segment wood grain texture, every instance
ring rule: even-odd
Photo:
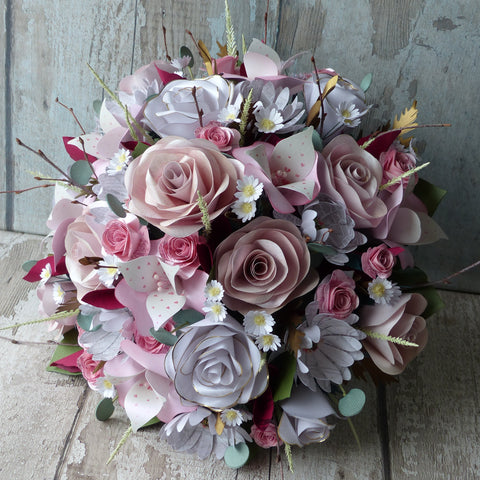
[[[7,24],[10,25],[10,15],[11,9],[8,2],[3,2],[1,10],[0,27],[0,61],[3,68],[3,75],[0,76],[0,92],[2,92],[2,98],[0,101],[0,134],[3,140],[1,144],[3,153],[0,156],[0,190],[4,191],[8,189],[9,185],[7,181],[8,169],[8,151],[10,148],[6,141],[10,127],[10,118],[9,111],[10,101],[9,90],[7,90],[9,79],[10,67],[8,54],[9,48],[7,33]],[[0,194],[0,229],[6,229],[9,227],[7,217],[7,205],[12,200],[5,194]]]
[[[401,375],[399,383],[388,388],[387,395],[387,404],[390,439],[392,480],[447,480],[480,478],[480,429],[479,416],[480,394],[478,380],[480,376],[480,333],[478,315],[480,308],[480,296],[462,295],[462,301],[458,301],[459,297],[452,293],[443,292],[442,295],[447,305],[446,309],[429,320],[429,342],[426,348],[411,366]]]

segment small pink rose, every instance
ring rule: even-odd
[[[150,241],[147,227],[141,225],[137,217],[133,216],[129,216],[130,218],[126,221],[122,219],[111,220],[105,227],[102,237],[102,244],[106,252],[111,255],[115,255],[123,261],[128,261],[139,257],[148,255],[150,248]]]
[[[403,294],[393,305],[369,305],[361,308],[359,314],[360,318],[359,323],[360,327],[371,332],[383,335],[401,338],[419,346],[407,346],[368,336],[362,342],[375,365],[382,371],[390,375],[400,374],[406,367],[408,363],[422,351],[426,344],[428,336],[425,319],[420,316],[428,305],[426,300],[420,293]]]
[[[251,436],[257,445],[263,448],[267,449],[272,447],[281,446],[283,442],[278,436],[277,429],[274,424],[270,423],[263,430],[255,425],[252,425],[250,433]]]
[[[200,242],[200,237],[197,233],[184,237],[173,237],[167,234],[158,241],[158,256],[167,264],[180,267],[180,274],[182,277],[189,278],[193,275],[200,265],[200,262],[197,247]]]
[[[361,258],[362,270],[373,279],[377,277],[384,278],[388,278],[391,274],[396,261],[395,257],[387,245],[381,243],[381,245],[367,249],[367,251],[362,254]]]
[[[138,332],[135,332],[135,342],[140,348],[146,352],[153,354],[166,354],[170,347],[157,341],[155,338],[149,335],[145,336],[140,335]],[[171,331],[176,327],[172,321],[168,321],[163,327],[168,331]]]
[[[346,275],[343,271],[336,269],[331,274],[324,278],[318,287],[315,294],[315,299],[318,303],[319,309],[319,313],[329,314],[338,319],[345,319],[359,306],[359,299],[354,290],[355,286],[354,280]]]
[[[82,375],[88,383],[91,388],[95,389],[95,384],[97,379],[105,375],[103,373],[103,368],[101,368],[96,371],[95,370],[98,366],[99,362],[92,359],[93,355],[84,350],[77,360],[77,365],[81,371]]]
[[[195,131],[195,138],[202,138],[210,141],[216,145],[221,152],[228,152],[239,146],[240,135],[239,131],[227,127],[223,127],[221,123],[217,122],[211,122],[206,126],[197,128]]]
[[[401,146],[391,145],[387,151],[380,154],[379,161],[383,168],[383,174],[382,183],[384,184],[412,169],[416,167],[416,156],[412,153],[405,150]],[[403,188],[406,188],[411,177],[406,177],[401,180]],[[393,192],[398,184],[394,184],[386,188],[389,192]]]

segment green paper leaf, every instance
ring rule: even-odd
[[[224,457],[225,464],[232,469],[236,469],[240,468],[246,464],[249,458],[250,452],[248,445],[244,442],[243,442],[228,447],[225,452]]]
[[[37,262],[36,260],[30,260],[22,264],[22,269],[26,272],[28,273],[31,269]]]
[[[135,148],[132,153],[132,157],[135,158],[136,158],[145,152],[145,151],[151,146],[141,142],[138,142]]]
[[[101,109],[103,101],[96,99],[93,103],[94,112],[99,116],[100,114]]]
[[[358,414],[362,410],[364,406],[366,401],[366,397],[364,392],[359,389],[355,388],[350,390],[346,395],[339,400],[338,405],[339,412],[346,417],[350,417]]]
[[[186,324],[190,325],[204,319],[204,314],[192,309],[188,309],[186,310],[181,310],[175,314],[172,318],[176,326],[181,326]]]
[[[425,180],[420,178],[417,184],[414,189],[414,193],[425,205],[427,207],[428,215],[432,216],[441,201],[447,192],[446,190],[440,188],[429,182]]]
[[[418,285],[423,284],[428,282],[428,277],[424,271],[417,267],[413,267],[402,270],[393,270],[391,280],[396,283],[400,286],[413,287],[418,284]]]
[[[180,57],[189,56],[191,59],[188,65],[186,65],[190,68],[192,68],[194,65],[194,59],[193,55],[191,51],[188,47],[184,46],[183,45],[180,49]]]
[[[289,352],[285,352],[276,359],[275,364],[281,373],[283,374],[278,384],[274,387],[273,400],[276,402],[286,399],[290,397],[297,365],[296,358]]]
[[[334,255],[337,253],[335,249],[329,246],[313,242],[311,242],[307,244],[308,248],[311,252],[320,253],[323,255]]]
[[[313,130],[312,135],[312,140],[314,148],[317,151],[322,151],[323,149],[323,142],[319,133],[317,130]]]
[[[93,314],[91,315],[85,315],[81,313],[79,313],[77,317],[77,322],[80,327],[84,330],[90,332],[96,331],[97,330],[101,328],[100,324],[94,327],[92,327]]]
[[[178,339],[178,337],[177,337],[168,331],[162,328],[156,330],[152,327],[150,330],[151,335],[159,342],[169,346],[173,346],[175,344]]]
[[[365,92],[367,91],[370,86],[371,85],[373,76],[372,73],[368,73],[362,80],[360,84],[360,88]]]
[[[140,428],[144,428],[160,423],[160,419],[159,421],[158,417],[153,417],[153,418],[140,427]]]
[[[65,333],[63,339],[57,347],[54,352],[51,359],[49,366],[45,369],[50,372],[54,372],[69,375],[76,376],[81,375],[81,372],[73,373],[51,365],[51,364],[76,352],[80,350],[83,350],[80,346],[76,345],[78,341],[78,333],[76,328]],[[73,344],[75,346],[70,346]]]
[[[418,288],[415,292],[420,294],[425,297],[428,303],[426,309],[421,315],[422,317],[426,319],[436,313],[437,313],[443,309],[445,305],[437,290],[433,287]]]
[[[113,404],[113,402],[111,398],[103,398],[97,405],[95,413],[97,420],[101,421],[105,421],[109,419],[113,413],[115,408]]]
[[[111,210],[119,217],[124,218],[126,217],[126,213],[121,202],[113,195],[108,193],[106,196],[106,200]]]
[[[78,160],[72,164],[70,170],[70,174],[72,178],[77,184],[81,185],[85,185],[89,182],[93,172],[90,162],[86,160]]]

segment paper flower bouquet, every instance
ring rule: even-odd
[[[317,69],[296,76],[287,73],[295,59],[282,62],[276,52],[257,39],[239,56],[227,9],[227,42],[215,60],[201,42],[193,41],[203,60],[203,77],[192,76],[193,54],[186,46],[181,48],[181,58],[154,61],[122,80],[114,92],[95,74],[109,96],[97,104],[98,130],[63,140],[73,163],[55,184],[55,203],[47,224],[52,233],[51,256],[27,263],[27,281],[37,282],[42,314],[66,336],[63,343],[54,356],[50,369],[82,375],[101,398],[97,418],[106,420],[116,404],[124,408],[134,432],[148,424],[163,422],[158,434],[176,450],[225,459],[229,466],[239,467],[248,459],[250,441],[264,448],[325,442],[336,423],[360,412],[366,399],[362,389],[348,387],[353,375],[381,380],[400,373],[427,343],[426,318],[439,308],[440,301],[423,272],[416,268],[406,246],[433,242],[444,234],[431,217],[444,192],[418,177],[420,166],[409,131],[417,125],[415,104],[388,125],[368,134],[358,134],[362,120],[371,108],[365,98],[371,75],[358,86],[331,69]]]

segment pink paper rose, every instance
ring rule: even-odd
[[[216,279],[223,285],[225,293],[223,301],[227,307],[245,314],[251,310],[264,310],[268,313],[275,312],[292,300],[304,294],[313,288],[317,281],[317,275],[310,271],[310,256],[307,246],[298,229],[291,223],[284,220],[259,217],[233,233],[222,242],[215,251]]]
[[[101,368],[96,371],[95,370],[100,362],[93,360],[93,355],[86,351],[82,351],[84,352],[78,357],[77,362],[78,367],[81,371],[82,375],[89,384],[90,388],[95,389],[97,379],[105,375],[103,373],[103,368]]]
[[[391,274],[396,261],[395,257],[387,245],[381,243],[381,245],[367,249],[367,251],[362,254],[361,258],[362,270],[373,279],[377,277],[384,278],[388,278]]]
[[[102,246],[101,239],[103,234],[104,226],[96,222],[94,216],[88,212],[79,217],[69,224],[65,238],[65,242],[66,254],[65,261],[69,274],[71,280],[77,288],[77,297],[80,301],[86,293],[104,287],[99,278],[98,273],[93,264],[83,265],[78,261],[85,257],[102,257]]]
[[[236,189],[236,182],[243,172],[239,163],[224,156],[212,143],[202,139],[187,140],[179,137],[167,137],[160,140],[141,155],[131,162],[125,176],[125,183],[129,196],[128,207],[131,212],[140,216],[169,235],[180,237],[188,236],[202,228],[202,213],[198,205],[198,192],[202,197],[206,204],[210,220],[217,218],[233,202]]]
[[[384,184],[412,169],[416,167],[416,156],[412,153],[403,149],[401,145],[392,144],[387,151],[380,154],[379,161],[383,168],[383,174],[382,183]],[[411,177],[406,177],[401,180],[404,189],[406,188]],[[392,193],[398,185],[394,184],[385,189]]]
[[[211,122],[204,127],[200,127],[195,130],[195,138],[202,138],[210,141],[216,145],[221,152],[228,152],[239,146],[240,135],[239,131],[227,127],[223,127],[221,123],[217,122]]]
[[[318,162],[318,174],[322,192],[330,196],[337,202],[345,205],[357,228],[372,228],[378,226],[387,213],[387,208],[383,201],[378,197],[378,190],[382,182],[383,170],[377,159],[360,147],[351,136],[342,134],[333,139],[323,150]]]
[[[123,261],[131,260],[143,256],[148,255],[150,248],[150,241],[147,227],[141,225],[137,217],[129,215],[126,220],[120,219],[112,220],[106,224],[102,237],[102,243],[105,250],[108,254],[115,255]]]
[[[280,446],[284,443],[278,436],[277,429],[274,424],[270,423],[263,430],[255,425],[252,425],[250,433],[251,436],[257,445],[263,448],[267,449],[273,447]]]
[[[197,233],[184,237],[173,237],[167,234],[158,241],[158,255],[162,261],[168,264],[180,267],[179,273],[182,277],[189,278],[193,275],[200,265],[197,247],[200,241],[200,237]]]
[[[315,294],[315,299],[318,303],[319,313],[323,313],[331,315],[338,319],[345,319],[359,306],[359,299],[355,292],[355,281],[349,277],[341,270],[336,269],[331,274],[324,278],[318,287]]]
[[[418,347],[400,345],[386,340],[374,338],[367,336],[363,343],[372,360],[380,370],[390,375],[396,375],[401,373],[410,361],[422,351],[426,344],[428,336],[425,319],[421,316],[427,305],[427,301],[422,295],[415,293],[402,295],[394,305],[381,305],[365,306],[361,308],[359,326],[368,331],[394,337],[398,337],[417,344]]]

